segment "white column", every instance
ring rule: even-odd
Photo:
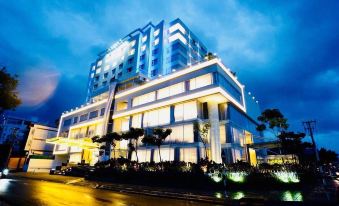
[[[210,140],[211,156],[211,160],[217,163],[222,163],[221,154],[220,134],[219,125],[219,119],[218,108],[218,104],[214,102],[208,102],[208,106],[209,120],[211,125],[210,130]]]

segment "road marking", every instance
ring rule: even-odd
[[[80,182],[84,180],[84,178],[80,178],[72,180],[71,180],[65,183],[68,185],[68,184],[72,184]]]

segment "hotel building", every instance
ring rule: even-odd
[[[55,145],[53,153],[69,163],[84,163],[95,164],[99,159],[99,145],[91,142],[90,138],[96,135],[103,135],[109,132],[121,132],[128,131],[130,127],[147,129],[156,127],[171,128],[172,132],[161,147],[161,158],[165,161],[177,161],[196,162],[205,156],[204,146],[198,132],[194,131],[193,122],[209,122],[211,126],[209,131],[207,145],[207,154],[210,160],[220,163],[230,163],[240,160],[249,161],[254,165],[256,160],[256,152],[246,146],[260,139],[260,135],[256,131],[256,118],[260,113],[258,103],[245,89],[244,85],[239,82],[233,72],[229,69],[216,57],[206,59],[207,49],[188,28],[181,20],[177,19],[167,24],[163,21],[156,25],[150,23],[143,27],[132,32],[105,51],[99,54],[98,58],[91,66],[89,74],[87,103],[62,114],[57,136],[47,141]],[[159,157],[155,147],[143,145],[140,140],[138,150],[138,162],[159,161]],[[127,140],[118,141],[115,149],[107,157],[120,156],[127,157]],[[137,160],[134,152],[132,159]]]

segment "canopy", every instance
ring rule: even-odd
[[[70,146],[74,146],[79,147],[83,149],[93,149],[98,148],[101,146],[97,143],[93,143],[91,139],[92,138],[82,138],[76,139],[72,138],[60,137],[55,137],[47,139],[46,138],[46,143],[53,144],[63,145]]]

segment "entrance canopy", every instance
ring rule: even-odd
[[[52,138],[46,139],[46,143],[53,144],[63,145],[68,146],[74,146],[79,147],[83,149],[93,149],[98,148],[101,146],[97,143],[93,143],[91,139],[89,138],[85,138],[77,139],[62,137],[56,137]]]

